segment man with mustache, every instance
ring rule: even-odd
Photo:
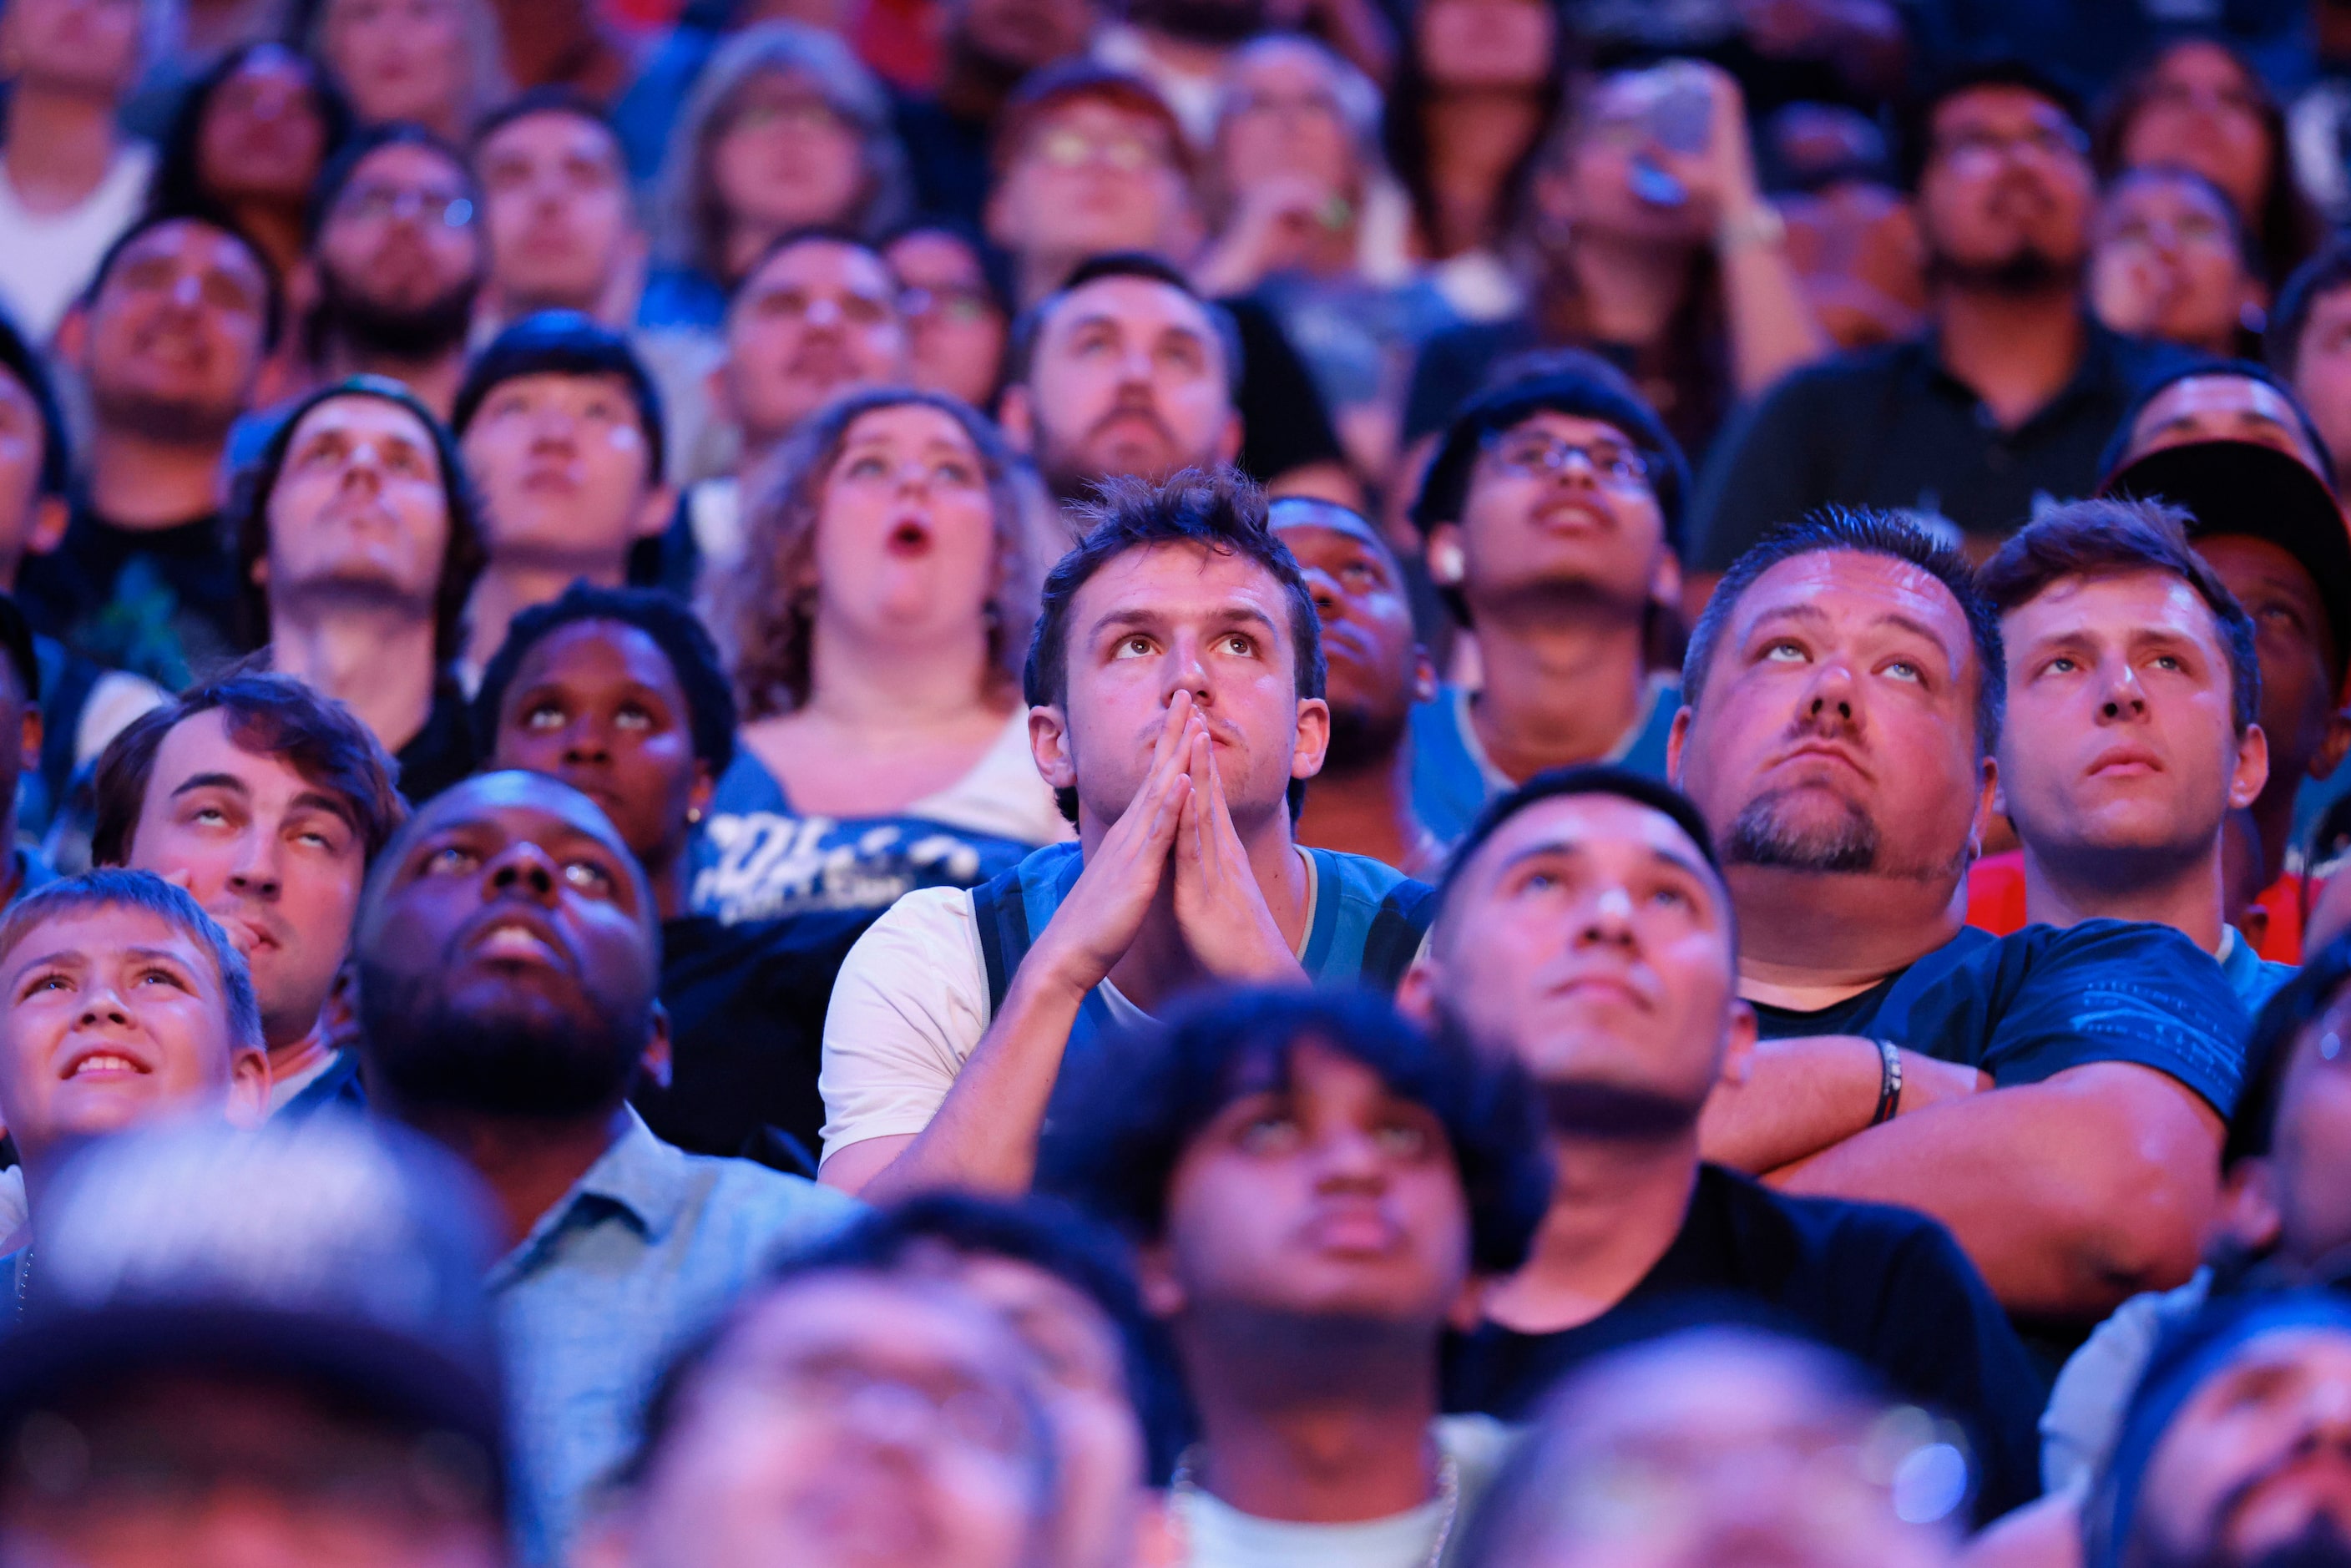
[[[1788,376],[1717,442],[1694,504],[1694,571],[1717,575],[1771,528],[1828,504],[1898,508],[1935,520],[1979,557],[2031,517],[2035,497],[2086,495],[2095,485],[2099,453],[2141,380],[2179,351],[2120,338],[2090,319],[2081,298],[2095,183],[2076,99],[2034,66],[2012,60],[1970,64],[1944,80],[1923,103],[1911,133],[1919,233],[1928,258],[1929,329],[1920,338],[1837,358]]]
[[[1451,610],[1476,634],[1483,685],[1476,691],[1448,686],[1413,711],[1415,806],[1440,838],[1458,839],[1486,803],[1544,768],[1604,760],[1662,778],[1667,733],[1681,702],[1672,678],[1649,669],[1657,618],[1672,613],[1682,586],[1677,546],[1687,473],[1677,444],[1623,379],[1599,363],[1504,385],[1472,401],[1454,420],[1430,464],[1412,516],[1426,537],[1429,574]]]
[[[816,1239],[853,1207],[837,1195],[743,1161],[690,1155],[655,1138],[626,1102],[641,1070],[666,1071],[667,1019],[654,995],[659,968],[656,906],[643,873],[613,827],[584,795],[546,776],[502,771],[468,779],[420,810],[381,858],[362,898],[354,941],[356,1006],[371,1109],[442,1141],[484,1178],[507,1253],[489,1274],[514,1396],[517,1532],[524,1562],[561,1560],[593,1487],[626,1457],[647,1390],[680,1336],[707,1321],[785,1249]]]
[[[347,707],[287,674],[254,671],[193,687],[134,721],[100,754],[95,779],[94,862],[152,873],[183,887],[223,928],[246,961],[271,1072],[269,1108],[274,1114],[301,1115],[325,1103],[359,1103],[358,1060],[329,1039],[320,1017],[346,953],[366,869],[407,814],[393,784],[392,758]]]
[[[1871,1365],[1896,1392],[1962,1418],[1983,1471],[1979,1512],[1988,1519],[2037,1493],[2035,1422],[2045,1385],[1981,1280],[1940,1225],[1900,1208],[1784,1194],[1701,1158],[1703,1114],[1717,1083],[1741,1080],[1756,1052],[1754,1009],[1736,995],[1740,925],[1702,819],[1670,787],[1619,767],[1594,766],[1544,771],[1488,809],[1449,864],[1429,946],[1398,993],[1406,1012],[1481,1049],[1516,1059],[1548,1106],[1554,1171],[1546,1216],[1526,1265],[1486,1292],[1480,1318],[1447,1357],[1447,1405],[1524,1421],[1560,1376],[1635,1330],[1692,1310],[1791,1325]]]
[[[1745,1074],[1715,1092],[1702,1142],[1708,1155],[1792,1191],[1905,1204],[1944,1221],[2013,1315],[2071,1329],[2095,1320],[2137,1289],[2177,1282],[2191,1270],[2215,1186],[2215,1154],[2238,1088],[2246,1015],[2215,960],[2172,927],[2099,919],[1995,937],[1962,925],[1961,885],[1991,810],[2007,674],[1999,625],[1960,557],[1902,519],[1839,511],[1778,531],[1734,563],[1691,634],[1669,760],[1712,833],[1743,931],[1739,992],[1756,1009],[1761,1041]]]

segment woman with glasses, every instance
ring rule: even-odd
[[[2111,183],[2093,221],[2089,296],[2093,313],[2103,325],[2118,333],[2171,343],[2219,358],[2259,358],[2264,290],[2239,213],[2226,193],[2202,174],[2177,166],[2151,166],[2124,172]]]
[[[827,908],[885,905],[915,886],[972,885],[1069,831],[1031,758],[1019,684],[1053,523],[1041,494],[991,426],[966,405],[935,393],[885,390],[847,395],[809,423],[778,455],[748,509],[744,563],[722,617],[743,724],[738,756],[717,781],[693,888],[695,908],[730,922]]]
[[[981,410],[995,406],[1010,329],[1007,297],[990,273],[974,236],[948,224],[919,223],[900,232],[883,247],[883,256],[905,289],[898,301],[907,333],[912,383],[918,389],[941,392]]]

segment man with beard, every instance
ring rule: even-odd
[[[1918,228],[1928,256],[1930,328],[1921,338],[1836,359],[1787,377],[1718,442],[1694,507],[1695,570],[1717,574],[1772,527],[1830,503],[1908,510],[1967,538],[1979,556],[2030,517],[2036,496],[2079,497],[2095,484],[2098,454],[2141,379],[2176,351],[2117,338],[2088,318],[2080,297],[2095,183],[2074,99],[2033,68],[2016,61],[1974,65],[1949,79],[1925,103],[1914,140]]]
[[[656,1139],[626,1103],[639,1071],[665,1069],[667,1020],[654,997],[659,966],[655,904],[642,870],[611,825],[584,795],[545,776],[502,771],[466,780],[421,810],[379,861],[362,901],[354,942],[356,1004],[371,1109],[439,1139],[475,1169],[490,1189],[508,1253],[490,1272],[515,1398],[518,1532],[525,1562],[559,1561],[579,1524],[587,1492],[626,1456],[644,1395],[678,1337],[716,1312],[781,1250],[820,1235],[853,1207],[839,1196],[745,1162],[689,1155]]]
[[[2344,1568],[2351,1563],[2351,1312],[2335,1292],[2294,1291],[2214,1307],[2167,1340],[2130,1400],[2116,1451],[2085,1506],[2082,1560],[2085,1568]]]
[[[1962,925],[1961,884],[1988,817],[2007,681],[2000,629],[1959,554],[1903,519],[1838,511],[1779,531],[1734,562],[1691,634],[1669,764],[1712,832],[1742,928],[1740,993],[1756,1009],[1762,1040],[1743,1074],[1717,1091],[1701,1143],[1708,1157],[1767,1177],[1782,1190],[1902,1204],[1943,1220],[2013,1315],[2077,1329],[2137,1290],[2176,1283],[2192,1270],[2215,1186],[2215,1152],[2238,1089],[2245,1014],[2216,961],[2172,927],[2101,919],[1995,937]]]
[[[154,215],[128,230],[101,261],[85,300],[61,329],[57,350],[80,373],[89,390],[93,421],[82,487],[58,548],[26,560],[18,591],[38,627],[99,664],[127,669],[176,690],[199,667],[223,661],[237,651],[235,572],[220,517],[222,461],[232,426],[249,403],[278,319],[277,285],[257,248],[219,218]]]
[[[1481,1322],[1455,1346],[1447,1364],[1447,1405],[1524,1421],[1567,1370],[1651,1323],[1697,1314],[1784,1323],[1855,1356],[1901,1394],[1961,1418],[1983,1472],[1979,1511],[1989,1519],[2037,1492],[2035,1421],[2045,1385],[1984,1283],[1939,1224],[1895,1207],[1787,1195],[1701,1158],[1704,1112],[1718,1082],[1740,1081],[1756,1051],[1754,1010],[1735,994],[1739,943],[1729,892],[1696,809],[1667,786],[1624,768],[1600,766],[1546,771],[1496,802],[1479,820],[1449,866],[1429,945],[1398,994],[1405,1010],[1479,1048],[1513,1057],[1533,1079],[1549,1113],[1554,1172],[1548,1211],[1527,1265],[1486,1293]],[[1921,1115],[1940,1082],[1928,1077],[1902,1111]]]
[[[347,706],[399,762],[399,783],[411,802],[421,802],[471,771],[475,761],[463,689],[454,675],[469,595],[483,559],[473,500],[455,443],[433,414],[402,383],[362,375],[319,390],[294,405],[240,482],[235,504],[237,545],[247,588],[245,612],[252,643],[265,646],[270,665]]]
[[[1296,829],[1298,841],[1375,859],[1424,881],[1442,868],[1445,847],[1415,810],[1408,727],[1414,704],[1428,700],[1437,690],[1433,665],[1415,632],[1402,568],[1374,524],[1349,507],[1311,497],[1286,497],[1269,505],[1268,522],[1298,559],[1317,611],[1327,672],[1324,696],[1331,708],[1330,746]]]
[[[1458,839],[1488,801],[1544,768],[1602,760],[1662,778],[1667,734],[1681,700],[1671,676],[1649,669],[1658,617],[1674,613],[1682,583],[1676,552],[1687,473],[1677,444],[1621,378],[1595,366],[1507,384],[1471,402],[1454,420],[1428,468],[1412,517],[1426,537],[1429,575],[1455,614],[1476,634],[1483,685],[1476,691],[1448,686],[1413,711],[1414,797],[1420,814],[1442,838]]]
[[[1145,1304],[1169,1325],[1200,1437],[1177,1461],[1169,1504],[1194,1563],[1420,1568],[1456,1548],[1509,1438],[1491,1417],[1439,1416],[1439,1345],[1447,1326],[1468,1321],[1482,1287],[1522,1264],[1543,1212],[1549,1180],[1530,1087],[1508,1056],[1422,1036],[1376,996],[1243,988],[1194,1002],[1160,1029],[1128,1036],[1085,1064],[1069,1115],[1056,1119],[1040,1164],[1042,1184],[1113,1221],[1134,1243]]]

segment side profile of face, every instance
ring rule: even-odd
[[[507,1561],[503,1530],[473,1479],[433,1462],[437,1450],[397,1426],[351,1412],[336,1394],[239,1375],[195,1374],[142,1377],[93,1398],[73,1401],[58,1416],[90,1458],[75,1482],[59,1487],[55,1465],[36,1480],[13,1462],[0,1471],[0,1555],[13,1562],[74,1564],[80,1568],[136,1568],[159,1563],[277,1564],[319,1562],[319,1542],[330,1539],[339,1568],[497,1568]],[[343,1483],[340,1490],[318,1484],[322,1476]]]
[[[754,452],[773,446],[823,404],[852,390],[905,382],[909,372],[909,341],[899,305],[900,287],[878,256],[860,245],[813,238],[771,255],[744,279],[728,309],[726,330],[727,360],[717,373],[719,399],[741,426],[746,445]]]
[[[707,766],[695,755],[688,701],[667,655],[643,631],[617,622],[581,621],[560,627],[535,643],[517,666],[503,700],[490,767],[549,775],[579,790],[600,808],[640,862],[650,868],[673,865],[684,846],[690,811],[707,805],[714,782]]]
[[[847,1274],[815,1277],[776,1288],[738,1320],[684,1398],[680,1415],[597,1568],[758,1568],[777,1563],[854,1563],[878,1568],[1019,1568],[1037,1560],[1050,1494],[1037,1483],[1044,1444],[1027,1355],[992,1312],[945,1282]]]
[[[1056,493],[1074,496],[1100,478],[1127,475],[1161,482],[1185,468],[1228,464],[1239,449],[1242,430],[1232,400],[1224,345],[1204,303],[1170,284],[1146,277],[1109,276],[1070,291],[1050,306],[1038,337],[1028,382],[1007,391],[1004,413],[1008,434],[1029,451]]]
[[[1457,874],[1429,948],[1406,982],[1403,1002],[1424,1017],[1443,1014],[1487,1046],[1513,1051],[1553,1102],[1554,1120],[1579,1124],[1605,1110],[1619,1127],[1635,1118],[1674,1126],[1692,1123],[1721,1072],[1727,1051],[1752,1043],[1753,1015],[1736,997],[1736,953],[1729,894],[1687,832],[1663,813],[1617,795],[1584,794],[1542,800],[1510,817]]]
[[[2246,376],[2223,372],[2183,377],[2154,394],[2135,418],[2125,461],[2134,461],[2151,453],[2194,443],[2221,440],[2242,442],[2283,452],[2324,476],[2318,455],[2313,448],[2294,402],[2269,383]]]
[[[1097,18],[1092,0],[957,0],[947,7],[949,34],[954,44],[983,61],[1006,68],[1016,77],[1081,53],[1092,33]]]
[[[2261,84],[2222,47],[2205,40],[2190,40],[2171,47],[2156,64],[2145,94],[2125,132],[2119,151],[2123,166],[2133,169],[2159,165],[2189,168],[2220,187],[2250,220],[2261,212],[2273,174],[2269,133],[2262,121]]]
[[[489,253],[489,286],[510,317],[553,308],[594,314],[643,250],[620,146],[609,126],[579,114],[549,110],[521,115],[493,131],[474,151],[475,173],[484,197],[483,225]]]
[[[270,44],[255,48],[212,94],[200,126],[197,159],[202,186],[220,200],[287,205],[305,203],[325,159],[328,134],[311,65],[281,46]]]
[[[1700,810],[1727,863],[1799,873],[1956,883],[1972,855],[1992,767],[1978,751],[1975,712],[1980,672],[1964,611],[1928,570],[1891,557],[1850,549],[1802,554],[1773,564],[1751,583],[1721,629],[1702,693],[1687,694],[1668,747],[1675,780]]]
[[[2253,619],[2262,683],[2260,720],[2270,752],[2271,789],[2294,790],[2302,778],[2330,775],[2351,742],[2351,721],[2344,718],[2336,688],[2337,650],[2318,585],[2310,570],[2294,555],[2272,541],[2245,535],[2221,534],[2198,537],[2194,546]]]
[[[1565,593],[1611,605],[1636,605],[1677,592],[1679,580],[1645,456],[1625,430],[1603,421],[1545,409],[1489,440],[1474,465],[1458,522],[1439,525],[1429,537],[1432,549],[1456,549],[1463,567],[1458,587],[1475,614],[1505,611],[1531,600],[1548,602]]]
[[[2014,284],[2041,284],[2069,279],[2085,260],[2095,183],[2085,135],[2056,104],[2024,87],[1984,86],[1956,93],[1935,109],[1929,129],[1928,160],[1919,183],[1917,208],[1921,232],[1935,267],[1949,276]]]
[[[2322,1013],[2295,1035],[2279,1091],[2269,1154],[2263,1158],[2267,1201],[2277,1217],[2276,1242],[2281,1255],[2296,1262],[2315,1262],[2351,1244],[2351,995],[2338,994]]]
[[[1358,143],[1344,116],[1330,63],[1318,47],[1286,37],[1250,46],[1227,68],[1224,107],[1217,129],[1216,152],[1223,185],[1235,193],[1275,177],[1302,178],[1342,196],[1353,193],[1359,184]]]
[[[475,776],[429,801],[387,851],[363,902],[354,944],[369,1078],[396,1105],[559,1119],[610,1113],[630,1087],[641,1059],[660,1043],[664,1024],[656,1007],[657,943],[651,890],[626,843],[591,800],[559,781],[536,774],[509,771]]]
[[[1030,709],[1031,750],[1049,786],[1078,791],[1081,824],[1115,822],[1142,784],[1176,692],[1187,691],[1208,733],[1230,815],[1242,834],[1285,811],[1290,781],[1319,773],[1329,736],[1328,705],[1299,695],[1288,600],[1272,573],[1245,557],[1189,545],[1155,545],[1132,550],[1104,564],[1072,597],[1067,632],[1067,688],[1060,705]]]
[[[1956,1450],[1902,1445],[1903,1422],[1825,1383],[1807,1354],[1789,1346],[1718,1333],[1685,1335],[1623,1354],[1582,1377],[1551,1419],[1562,1424],[1547,1499],[1512,1536],[1513,1561],[1562,1568],[1701,1568],[1729,1563],[1771,1563],[1794,1568],[1939,1568],[1954,1556],[1953,1529],[1947,1519],[1918,1520],[1922,1502],[1957,1503],[1959,1494],[1925,1500],[1916,1479],[1933,1469],[1955,1478]]]
[[[185,718],[164,735],[156,751],[124,862],[131,868],[182,881],[246,959],[262,1018],[265,1043],[275,1051],[298,1043],[312,1032],[347,949],[366,870],[366,850],[352,801],[305,777],[285,755],[250,749],[232,735],[225,710],[214,708]]]
[[[432,146],[398,141],[380,148],[361,159],[323,216],[315,246],[321,287],[340,310],[357,310],[388,326],[426,320],[440,331],[455,317],[461,329],[486,265],[486,251],[467,175],[447,154]]]
[[[2217,619],[2189,582],[2168,571],[2149,570],[2060,579],[2002,616],[2010,696],[1999,747],[1998,808],[2011,818],[2028,854],[2073,883],[2105,883],[2133,864],[2186,865],[2217,853],[2223,818],[2258,797],[2268,773],[2267,748],[2257,725],[2240,735],[2231,714],[2231,671]]]
[[[1169,1178],[1164,1236],[1143,1251],[1143,1288],[1155,1311],[1181,1326],[1188,1315],[1214,1321],[1344,1319],[1433,1331],[1463,1308],[1470,1281],[1469,1204],[1446,1130],[1428,1107],[1395,1092],[1374,1071],[1337,1049],[1309,1038],[1293,1045],[1280,1081],[1238,1094],[1193,1136]]]
[[[0,1115],[28,1163],[43,1163],[71,1143],[172,1113],[214,1113],[244,1126],[258,1124],[268,1095],[268,1063],[258,1041],[238,1039],[231,1020],[225,984],[206,946],[172,921],[141,907],[99,904],[65,911],[29,931],[0,958],[0,978],[7,986],[0,1019]]]
[[[2339,285],[2314,297],[2297,342],[2292,382],[2296,398],[2310,413],[2340,472],[2351,472],[2351,287]]]
[[[1196,230],[1187,183],[1169,126],[1155,116],[1092,98],[1075,99],[1038,117],[989,195],[985,216],[989,238],[1013,255],[1072,259],[1125,250],[1184,255]]]
[[[448,134],[460,134],[472,84],[472,68],[462,0],[329,0],[321,17],[320,53],[339,80],[362,125],[410,120]]]
[[[651,444],[631,388],[619,374],[549,371],[510,377],[492,386],[466,426],[460,444],[465,466],[484,502],[487,551],[493,564],[546,569],[609,580],[624,570],[630,550],[640,540],[661,533],[673,508],[673,492],[654,480]]]
[[[414,412],[381,397],[355,394],[327,399],[306,413],[288,438],[284,465],[267,500],[268,549],[256,569],[274,604],[286,605],[307,599],[329,606],[401,604],[419,618],[431,615],[450,538],[447,497],[434,435]]]
[[[117,99],[130,89],[141,64],[141,5],[137,0],[23,0],[0,18],[0,66],[10,78],[110,100]]]
[[[1009,323],[987,284],[979,256],[967,240],[943,229],[917,228],[889,243],[883,257],[904,286],[903,309],[908,339],[909,383],[919,389],[942,392],[981,410],[992,407],[1008,341]]]
[[[52,550],[61,539],[69,512],[64,496],[43,494],[42,476],[47,424],[39,404],[28,386],[5,370],[0,370],[0,591],[13,591],[18,571],[26,556]]]
[[[1434,697],[1436,686],[1434,668],[1416,633],[1406,586],[1394,554],[1368,520],[1344,507],[1305,498],[1284,498],[1270,507],[1270,524],[1296,556],[1316,606],[1326,666],[1326,699],[1331,714],[1330,768],[1388,759],[1405,733],[1414,704]]]
[[[1535,88],[1551,70],[1559,23],[1552,7],[1534,0],[1425,0],[1415,14],[1414,27],[1421,67],[1434,86],[1458,90],[1494,90]]]
[[[157,224],[136,237],[116,256],[89,310],[79,357],[98,419],[192,443],[224,440],[229,427],[249,404],[266,340],[269,287],[261,261],[244,242],[198,219]]]
[[[2115,330],[2224,353],[2234,341],[2246,306],[2257,299],[2258,287],[2238,239],[2235,218],[2225,195],[2202,181],[2172,169],[2126,175],[2115,183],[2099,206],[2093,226],[2091,299],[2098,318]]]
[[[983,457],[957,419],[939,409],[911,403],[872,410],[852,421],[823,482],[810,563],[818,617],[866,638],[909,639],[962,631],[977,644],[985,635],[984,616],[999,578],[997,518]]]
[[[2351,1331],[2315,1324],[2275,1327],[2253,1334],[2189,1395],[2157,1443],[2141,1482],[2132,1539],[2124,1545],[2122,1560],[2137,1568],[2168,1568],[2190,1563],[2237,1568],[2274,1562],[2339,1562],[2351,1555]]]

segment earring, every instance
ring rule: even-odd
[[[697,825],[702,821],[704,814],[701,809],[697,807],[689,807],[686,815],[686,820],[689,825]]]
[[[1428,554],[1428,563],[1431,579],[1437,584],[1443,586],[1458,586],[1463,579],[1466,564],[1461,548],[1458,542],[1448,540],[1431,546]]]

